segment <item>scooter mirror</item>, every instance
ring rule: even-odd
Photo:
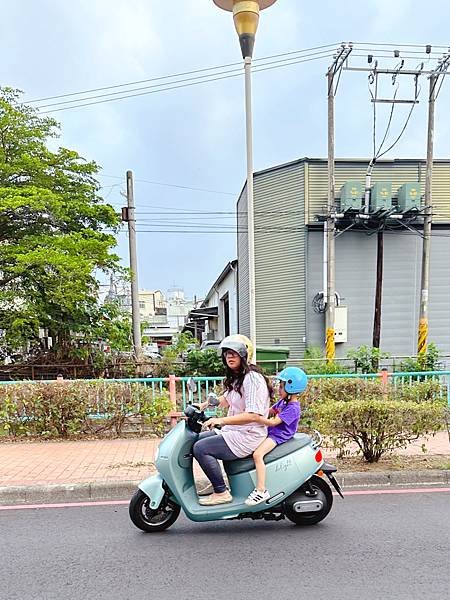
[[[213,407],[217,407],[219,404],[219,400],[218,396],[214,393],[210,392],[212,393],[209,393],[207,398],[208,404],[208,406]]]
[[[187,381],[187,386],[189,391],[193,393],[197,391],[197,385],[195,381],[194,381],[192,377],[189,377]]]

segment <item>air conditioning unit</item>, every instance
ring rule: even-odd
[[[398,193],[398,207],[399,211],[404,212],[411,210],[416,209],[420,210],[421,206],[421,200],[420,183],[405,183],[399,188]]]
[[[360,211],[362,207],[362,202],[364,194],[364,189],[362,183],[358,181],[347,181],[342,187],[340,191],[340,209],[343,213],[349,210]]]

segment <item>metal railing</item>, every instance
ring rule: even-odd
[[[92,400],[93,415],[102,415],[107,402],[108,395],[112,392],[112,384],[122,384],[115,390],[118,395],[123,394],[129,397],[135,395],[137,404],[143,396],[151,400],[163,393],[168,393],[170,397],[173,411],[182,411],[188,402],[203,402],[211,391],[221,394],[223,377],[207,377],[201,376],[192,378],[197,385],[197,391],[193,394],[188,388],[187,383],[190,378],[171,376],[167,378],[142,378],[65,380],[61,382],[53,380],[0,381],[0,389],[5,386],[50,384],[59,385],[66,383],[75,384],[91,383],[92,385],[83,390]],[[313,374],[308,376],[310,380],[334,379],[382,380],[386,385],[390,384],[395,389],[399,389],[417,382],[434,381],[438,382],[437,397],[446,398],[450,408],[450,371],[401,372],[393,373],[383,371],[379,373],[362,374],[358,373],[326,374]],[[138,384],[146,387],[145,392],[135,386]],[[122,385],[129,386],[129,389],[124,389]]]

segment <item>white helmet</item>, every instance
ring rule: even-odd
[[[223,356],[224,351],[228,349],[232,350],[236,352],[249,363],[251,363],[253,359],[254,350],[253,345],[250,339],[244,335],[238,334],[234,334],[225,337],[222,341],[219,347],[219,353]]]

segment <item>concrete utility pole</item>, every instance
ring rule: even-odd
[[[330,363],[335,357],[335,316],[336,300],[335,277],[335,223],[336,219],[335,200],[335,149],[334,126],[334,99],[337,87],[334,82],[335,74],[340,74],[346,61],[352,50],[352,44],[341,44],[335,56],[332,64],[327,71],[328,106],[328,191],[326,231],[327,235],[327,285],[324,291],[326,295],[325,330],[325,338],[326,358]]]
[[[132,171],[127,171],[126,175],[127,193],[127,200],[126,221],[128,222],[129,244],[129,251],[131,278],[132,326],[133,332],[133,345],[135,357],[137,362],[142,361],[142,344],[141,339],[139,298],[138,277],[136,242],[136,228],[133,177]]]
[[[328,92],[328,199],[327,222],[327,253],[328,257],[327,266],[327,300],[325,318],[326,323],[325,328],[325,336],[326,358],[329,362],[335,359],[335,354],[335,273],[335,182],[334,129],[334,70],[335,64],[329,70],[327,74]]]
[[[429,79],[429,94],[427,148],[425,190],[424,223],[423,232],[422,264],[421,275],[421,286],[420,309],[418,335],[418,354],[421,355],[425,354],[427,349],[428,327],[429,274],[430,264],[431,231],[432,223],[431,205],[432,199],[432,181],[434,138],[434,128],[435,102],[436,96],[435,91],[437,80],[437,76],[433,73]]]
[[[426,165],[425,197],[423,238],[421,281],[420,312],[419,316],[418,339],[418,354],[423,355],[427,352],[428,334],[429,285],[430,271],[430,257],[432,225],[432,183],[434,136],[435,102],[441,86],[436,90],[437,85],[441,76],[448,75],[448,69],[450,65],[450,53],[447,53],[439,62],[438,68],[431,72],[429,79],[429,98]]]

